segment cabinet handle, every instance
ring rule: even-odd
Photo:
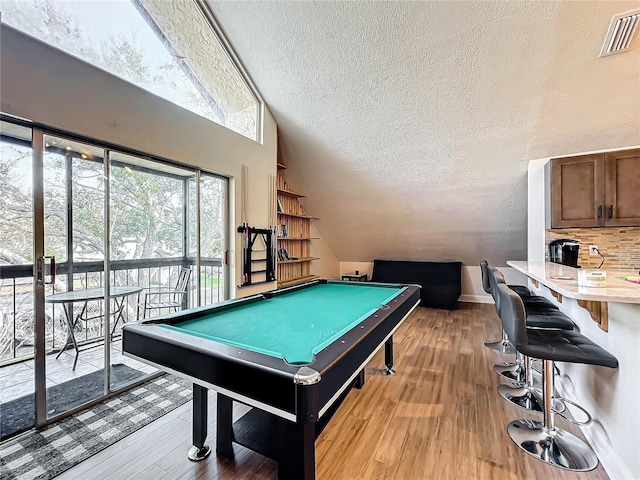
[[[608,218],[611,219],[615,218],[614,217],[614,214],[613,205],[610,205],[609,208]]]
[[[598,208],[597,218],[600,219],[604,218],[603,217],[603,205],[599,205]]]

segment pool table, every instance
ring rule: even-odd
[[[392,334],[420,301],[419,286],[407,285],[316,280],[301,285],[154,318],[123,327],[123,354],[193,381],[193,445],[188,454],[190,459],[198,461],[206,457],[211,449],[207,442],[207,389],[217,391],[216,452],[233,459],[233,441],[278,461],[278,479],[315,479],[315,440],[353,386],[363,388],[365,366],[381,346],[385,345],[386,374],[393,374],[393,355]],[[234,423],[232,416],[233,400],[254,408]]]

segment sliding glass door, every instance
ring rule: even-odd
[[[42,137],[34,135],[34,142],[42,138],[42,186],[34,184],[34,190],[43,192],[43,225],[44,251],[35,255],[44,257],[45,271],[44,291],[45,311],[44,325],[45,337],[44,369],[46,390],[46,420],[50,419],[103,396],[105,388],[104,347],[105,332],[108,328],[109,316],[105,311],[104,290],[106,244],[105,239],[105,202],[107,186],[105,175],[105,149],[88,143],[76,141],[62,136],[43,133]],[[36,365],[43,359],[36,355]]]
[[[36,341],[35,310],[33,299],[34,278],[33,273],[34,259],[33,255],[34,221],[33,186],[33,154],[31,129],[1,122],[0,127],[2,134],[0,141],[0,225],[0,440],[17,432],[35,425],[35,405],[34,401],[35,383],[34,357]]]
[[[0,164],[0,181],[6,194],[0,201],[0,297],[0,439],[32,426],[45,424],[117,390],[136,383],[157,372],[155,368],[121,355],[121,331],[124,324],[192,307],[219,302],[227,298],[225,262],[227,222],[227,179],[211,174],[111,148],[92,142],[3,121]],[[6,419],[21,417],[17,425],[5,425]]]

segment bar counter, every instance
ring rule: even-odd
[[[531,291],[550,300],[573,320],[578,331],[615,356],[619,362],[619,368],[615,370],[585,365],[557,362],[562,373],[557,379],[556,386],[561,394],[585,407],[593,415],[593,422],[581,429],[611,479],[640,479],[640,285],[615,278],[639,273],[630,271],[607,270],[606,287],[586,287],[578,285],[578,269],[548,262],[507,261],[508,265],[527,276]],[[581,414],[569,408],[577,417]]]
[[[606,287],[587,287],[578,285],[578,273],[579,269],[554,263],[546,262],[507,261],[508,265],[532,279],[568,298],[595,301],[640,304],[640,285],[617,278],[622,276],[637,275],[637,272],[604,269],[607,273]]]

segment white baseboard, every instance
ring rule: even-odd
[[[595,439],[588,428],[581,427],[580,429],[590,445],[594,450],[598,458],[604,469],[609,476],[611,480],[629,480],[638,478],[638,472],[634,475],[628,469],[622,460],[611,446],[606,442],[601,441],[599,442]]]
[[[592,422],[591,426],[581,426],[579,427],[589,445],[594,451],[600,462],[611,480],[634,480],[640,478],[637,473],[633,475],[620,457],[612,447],[606,436],[599,437],[597,428],[592,428],[594,424]],[[574,418],[581,418],[585,414],[568,403],[569,410],[574,416]],[[561,396],[566,394],[561,382],[557,382],[556,386]]]
[[[462,294],[457,301],[471,303],[476,303],[493,304],[494,302],[492,297],[488,295]]]

